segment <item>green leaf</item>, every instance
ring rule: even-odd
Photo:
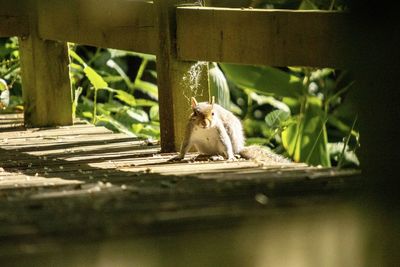
[[[88,66],[85,66],[84,68],[84,72],[87,77],[96,90],[103,88],[107,88],[108,86],[107,82],[104,81],[104,80],[95,70]]]
[[[157,79],[157,72],[153,70],[146,70],[146,72],[148,72],[153,78]]]
[[[309,97],[307,100],[307,104],[304,112],[298,116],[298,120],[296,124],[289,125],[282,133],[282,142],[289,155],[297,162],[305,162],[312,165],[320,165],[328,167],[331,166],[327,145],[328,141],[327,136],[325,115],[321,108],[321,101],[315,97]]]
[[[139,134],[144,127],[144,125],[139,123],[136,123],[131,125],[132,130],[134,133]]]
[[[110,59],[105,63],[111,68],[112,68],[117,71],[120,76],[127,86],[129,88],[133,89],[133,84],[130,80],[126,73],[125,72],[118,64],[118,63],[111,59]]]
[[[73,118],[75,118],[76,114],[76,109],[78,105],[79,96],[80,96],[83,90],[83,88],[82,87],[78,87],[74,92],[74,98],[72,108]]]
[[[144,123],[148,123],[149,122],[149,118],[146,112],[142,110],[138,109],[130,109],[128,110],[127,111],[127,115],[136,122]]]
[[[136,106],[141,107],[149,107],[158,106],[158,102],[153,101],[146,99],[136,99]]]
[[[71,57],[77,61],[84,67],[83,70],[90,82],[96,90],[108,87],[108,84],[104,80],[96,71],[86,64],[82,58],[74,51],[73,50],[69,50],[69,53]]]
[[[155,99],[158,99],[158,90],[157,85],[156,85],[152,83],[140,80],[137,80],[135,84],[135,89],[141,90],[142,92],[146,93]]]
[[[8,86],[5,80],[0,78],[0,91],[3,91],[8,89]]]
[[[210,85],[210,92],[211,96],[214,96],[215,98],[216,103],[227,109],[230,107],[230,93],[228,84],[224,75],[216,63],[212,63],[211,62],[209,71]]]
[[[323,69],[318,69],[314,71],[311,72],[310,81],[318,81],[323,79],[327,77],[335,72],[335,70],[330,68],[321,68]]]
[[[89,111],[86,111],[82,112],[82,115],[84,118],[91,119],[93,118],[93,113]]]
[[[288,105],[283,102],[278,100],[275,98],[271,96],[267,96],[258,94],[254,92],[249,93],[249,97],[251,97],[251,99],[257,102],[257,105],[262,106],[260,105],[268,104],[272,106],[277,109],[284,111],[290,114],[290,109]]]
[[[229,64],[220,64],[221,67],[228,79],[238,86],[244,89],[248,89],[263,93],[272,94],[283,97],[289,97],[296,98],[302,95],[302,91],[303,87],[301,79],[294,75],[287,73],[276,68],[264,66],[252,66]]]
[[[84,61],[74,50],[70,49],[69,50],[69,55],[74,59],[79,62],[82,66],[86,66],[87,65]]]
[[[150,119],[153,121],[159,121],[159,106],[157,105],[153,106],[152,106],[149,113],[150,113]]]
[[[353,130],[351,130],[351,125],[347,124],[341,120],[341,119],[334,115],[329,115],[328,118],[328,123],[332,126],[333,126],[343,133],[348,134],[350,130],[352,136],[356,137],[360,135],[359,134],[357,131]]]
[[[312,1],[308,0],[303,0],[300,5],[299,8],[299,10],[318,10],[318,8]]]
[[[122,90],[116,90],[116,94],[117,93],[115,97],[117,98],[126,104],[130,106],[136,106],[136,100],[134,96]]]
[[[147,124],[149,125],[145,125],[145,127],[141,130],[140,134],[149,137],[155,138],[159,138],[160,134],[160,130],[159,126],[151,125]]]
[[[135,134],[129,129],[124,125],[117,120],[110,116],[104,115],[102,115],[98,117],[98,123],[97,121],[96,125],[101,125],[105,124],[106,127],[109,128],[113,129],[117,131],[133,137],[137,137],[137,135]]]
[[[349,146],[344,146],[346,145],[342,142],[337,142],[339,143],[329,143],[328,145],[329,153],[331,158],[338,162],[342,161],[342,166],[348,166],[352,165],[359,166],[360,164],[359,160],[355,152],[351,150],[350,150]]]
[[[273,128],[277,128],[281,126],[286,121],[290,118],[290,113],[287,112],[282,110],[274,110],[266,115],[265,117],[265,121],[268,127]]]

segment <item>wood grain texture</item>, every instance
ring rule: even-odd
[[[178,58],[182,60],[202,60],[246,64],[253,64],[279,66],[343,67],[347,65],[346,56],[352,48],[349,44],[348,28],[350,15],[346,13],[322,11],[302,11],[246,9],[209,8],[191,7],[177,7],[177,38]]]
[[[159,0],[155,1],[156,15],[158,19],[158,32],[157,73],[159,96],[162,152],[167,152],[178,151],[182,142],[185,131],[188,118],[191,111],[190,106],[190,97],[194,96],[201,100],[209,100],[208,77],[208,64],[198,65],[195,76],[191,72],[197,62],[183,61],[177,59],[176,48],[176,36],[175,5],[180,1],[171,0],[165,1]],[[196,87],[195,83],[198,83]]]
[[[72,96],[69,75],[69,60],[67,43],[41,39],[37,31],[38,18],[36,1],[29,1],[29,16],[30,20],[29,25],[29,36],[19,38],[19,43],[21,71],[21,78],[22,78],[25,120],[25,125],[29,127],[35,127],[61,125],[68,125],[72,124]]]
[[[23,89],[23,95],[25,106],[25,124],[29,127],[35,127],[61,125],[67,125],[72,124],[72,99],[68,67],[69,61],[67,44],[53,41],[45,41],[41,39],[31,30],[31,34],[26,38],[20,38],[20,51],[21,69]]]
[[[357,173],[353,170],[343,171],[327,168],[314,168],[301,163],[287,163],[241,160],[233,162],[221,161],[190,161],[189,159],[197,154],[188,153],[185,161],[172,163],[167,161],[175,154],[159,154],[161,148],[157,145],[148,145],[146,141],[120,134],[115,134],[103,127],[98,127],[81,122],[71,126],[61,126],[46,128],[15,129],[10,126],[10,131],[0,131],[0,185],[4,187],[14,187],[14,183],[26,187],[33,186],[32,180],[41,178],[39,187],[45,178],[54,178],[67,180],[74,176],[74,183],[79,180],[81,183],[92,182],[90,177],[96,177],[100,179],[107,177],[113,177],[114,181],[128,180],[138,176],[145,178],[147,175],[159,179],[170,177],[192,177],[198,179],[218,179],[239,180],[272,178],[287,181],[294,179],[315,179],[319,177],[349,175]],[[0,121],[20,123],[21,115],[0,115]]]
[[[26,1],[18,1],[0,0],[0,37],[25,36],[29,33],[29,24],[28,17],[26,14]]]
[[[358,186],[357,170],[338,170],[330,168],[317,168],[297,163],[258,162],[246,160],[231,162],[189,161],[196,154],[188,154],[185,161],[172,163],[168,161],[175,153],[160,153],[159,145],[149,145],[146,141],[120,134],[115,134],[104,128],[80,122],[72,126],[27,129],[0,128],[0,214],[4,215],[0,221],[0,238],[11,243],[16,239],[31,240],[35,238],[60,236],[64,241],[66,236],[101,237],[117,234],[143,233],[146,229],[161,230],[158,226],[164,223],[169,227],[173,224],[177,227],[213,221],[219,218],[225,226],[228,221],[252,215],[258,216],[290,206],[292,212],[302,206],[334,200],[335,194]],[[20,123],[21,115],[0,115],[0,122],[6,122],[11,125]]]
[[[14,16],[0,15],[0,37],[24,36],[25,36],[29,34],[29,27],[28,20],[26,17],[22,16]]]
[[[39,19],[38,30],[40,37],[44,39],[73,42],[76,43],[101,47],[137,51],[154,55],[157,47],[156,36],[155,17],[152,3],[141,1],[133,1],[115,0],[111,1],[103,0],[72,0],[68,1],[60,0],[45,0],[39,2]]]

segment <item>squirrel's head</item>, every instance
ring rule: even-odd
[[[213,120],[215,115],[214,107],[214,103],[215,99],[213,96],[211,102],[202,102],[198,103],[196,99],[193,96],[191,99],[191,105],[193,112],[191,116],[191,118],[198,126],[203,128],[205,129],[209,128],[214,125],[213,124]]]

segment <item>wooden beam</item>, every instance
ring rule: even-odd
[[[182,61],[177,59],[176,46],[176,35],[175,6],[178,0],[155,0],[156,15],[158,19],[158,29],[157,68],[159,97],[161,132],[161,144],[163,152],[169,152],[179,150],[184,134],[189,115],[191,111],[190,106],[190,97],[194,96],[201,100],[209,100],[208,79],[208,65],[195,62]],[[196,43],[198,40],[193,39],[192,42]]]
[[[67,125],[72,124],[72,99],[68,68],[69,62],[67,44],[65,43],[44,40],[39,37],[37,30],[36,1],[32,0],[30,8],[30,36],[19,38],[20,48],[21,74],[22,78],[25,120],[25,124],[30,127],[36,127],[62,125]]]
[[[22,36],[26,36],[29,32],[29,28],[28,19],[24,11],[24,1],[20,1],[0,0],[0,37]]]
[[[156,40],[155,18],[154,15],[153,4],[149,2],[116,0],[111,1],[105,0],[43,0],[39,2],[39,34],[41,38],[51,40],[66,41],[80,44],[91,45],[101,47],[136,51],[151,54],[155,54],[157,45]]]
[[[177,38],[178,58],[182,60],[201,60],[247,64],[254,64],[278,66],[303,66],[326,67],[341,67],[348,64],[344,55],[349,54],[349,49],[354,49],[349,44],[348,39],[349,14],[345,13],[324,11],[299,11],[277,10],[212,8],[196,7],[178,7],[177,12]]]
[[[14,16],[0,15],[0,37],[22,36],[25,36],[29,34],[29,27],[28,20],[26,17],[20,16]]]

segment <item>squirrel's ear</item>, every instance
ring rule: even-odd
[[[214,105],[215,101],[215,96],[212,96],[211,101],[211,103],[209,104]]]
[[[191,97],[191,107],[194,108],[198,105],[198,104],[197,100],[193,97]]]

